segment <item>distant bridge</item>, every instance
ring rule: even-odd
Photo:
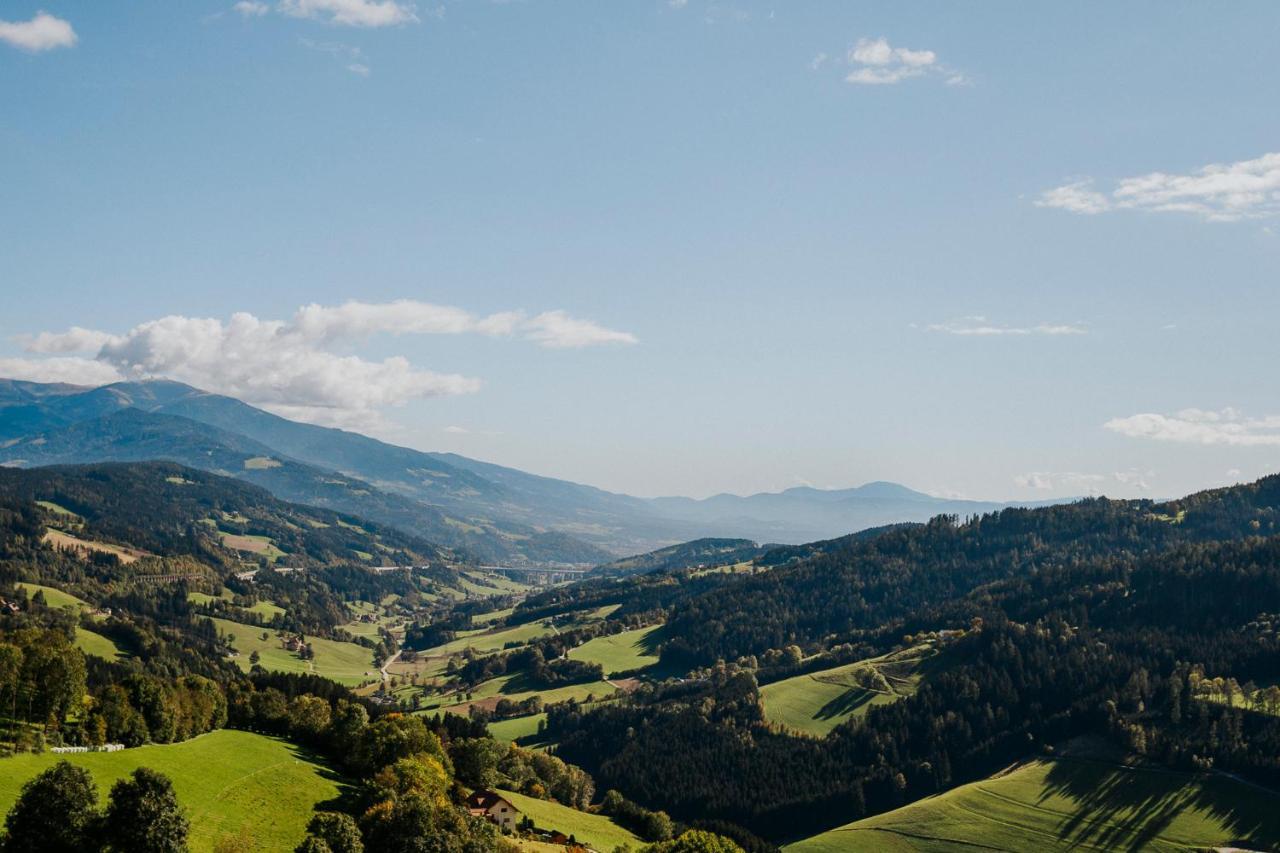
[[[580,568],[553,566],[521,566],[517,567],[507,566],[479,566],[480,570],[503,575],[514,580],[538,584],[552,584],[580,580],[590,571],[586,568]]]

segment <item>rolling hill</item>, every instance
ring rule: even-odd
[[[259,543],[268,544],[282,555],[277,562],[294,566],[314,566],[338,563],[421,564],[440,561],[445,555],[429,541],[352,516],[282,501],[262,487],[168,462],[139,462],[21,469],[0,467],[0,500],[58,505],[62,512],[47,511],[49,522],[74,531],[77,539],[124,546],[166,556],[192,555],[214,564],[235,565],[241,556],[252,559]],[[373,561],[360,555],[376,555]]]
[[[1224,776],[1176,772],[1154,765],[1090,757],[1072,757],[1029,761],[982,781],[970,783],[890,812],[863,819],[784,847],[786,853],[848,853],[853,851],[1054,850],[1140,850],[1173,851],[1234,847],[1261,849],[1280,836],[1280,795]]]

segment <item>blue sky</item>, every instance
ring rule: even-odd
[[[1280,67],[1273,61],[1280,11],[1274,3],[977,4],[480,2],[412,3],[395,0],[273,0],[251,3],[0,1],[0,375],[92,382],[133,375],[171,375],[284,413],[637,494],[706,494],[893,480],[940,494],[1026,499],[1089,493],[1166,496],[1280,470],[1276,319],[1280,314]]]

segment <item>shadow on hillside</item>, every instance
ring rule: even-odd
[[[357,785],[349,778],[331,767],[328,758],[313,750],[289,741],[281,740],[295,760],[315,766],[317,775],[326,780],[335,783],[338,787],[338,794],[330,799],[318,802],[314,806],[314,811],[349,811],[355,809],[358,805],[359,790]]]
[[[822,706],[814,715],[814,719],[825,720],[833,718],[846,716],[855,712],[872,701],[879,693],[861,688],[854,687]]]
[[[1041,802],[1054,794],[1071,799],[1081,811],[1064,819],[1058,827],[1059,838],[1072,844],[1089,844],[1111,850],[1147,850],[1181,812],[1197,808],[1217,819],[1230,832],[1236,845],[1266,850],[1280,835],[1280,797],[1220,777],[1199,776],[1156,768],[1135,769],[1100,761],[1066,758],[1054,762],[1047,776]]]
[[[667,639],[666,627],[665,625],[640,637],[634,646],[643,654],[649,656],[658,656],[661,644]]]

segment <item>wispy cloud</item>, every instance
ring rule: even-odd
[[[1109,474],[1074,472],[1031,472],[1013,477],[1016,486],[1041,491],[1050,491],[1062,493],[1095,495],[1104,493],[1106,484],[1112,484],[1133,491],[1150,491],[1151,487],[1149,481],[1155,475],[1155,471],[1144,471],[1134,468]]]
[[[1098,492],[1102,484],[1109,480],[1105,475],[1074,472],[1030,472],[1013,477],[1016,486],[1042,491],[1070,491],[1093,494]]]
[[[321,20],[334,25],[367,28],[398,26],[419,21],[414,4],[387,0],[280,0],[276,8],[284,14],[294,17]]]
[[[74,46],[78,42],[78,37],[70,23],[40,10],[29,21],[12,21],[0,20],[0,41],[23,50],[33,53]]]
[[[259,0],[241,0],[233,5],[232,10],[246,18],[262,17],[268,14],[270,10],[268,4]]]
[[[0,376],[95,385],[127,378],[168,377],[239,398],[287,416],[345,427],[377,420],[379,410],[415,399],[475,393],[482,386],[479,378],[418,368],[401,355],[374,361],[349,353],[352,346],[375,336],[476,334],[494,337],[518,337],[545,348],[564,349],[610,344],[635,344],[636,336],[555,310],[528,317],[518,310],[478,316],[459,308],[409,300],[386,303],[350,302],[337,306],[306,305],[287,321],[263,319],[242,311],[227,321],[173,315],[144,323],[120,335],[75,326],[62,333],[44,332],[24,339],[30,354],[49,357],[0,360]]]
[[[311,50],[328,54],[338,59],[348,71],[362,77],[368,77],[371,72],[362,50],[358,47],[338,42],[319,42],[303,37],[298,40],[301,45]]]
[[[963,85],[969,82],[965,75],[940,63],[935,51],[924,49],[912,49],[892,46],[886,38],[861,39],[848,51],[846,62],[851,69],[844,79],[851,84],[864,85],[893,85],[909,79],[930,76],[940,77],[949,85]]]
[[[1254,446],[1280,446],[1280,415],[1252,418],[1233,408],[1214,410],[1190,408],[1172,414],[1144,413],[1108,420],[1103,427],[1124,436],[1151,440],[1191,444],[1247,447]]]
[[[1222,164],[1210,164],[1190,173],[1176,174],[1157,172],[1120,179],[1111,190],[1099,190],[1092,178],[1079,179],[1041,193],[1034,203],[1041,207],[1062,209],[1075,213],[1093,215],[1122,210],[1188,214],[1210,221],[1235,221],[1280,216],[1280,152],[1273,152],[1254,159]]]
[[[560,349],[580,348],[604,344],[637,344],[637,338],[631,333],[606,328],[592,321],[570,317],[563,311],[557,310],[542,313],[520,324],[527,338],[547,348]]]
[[[936,323],[925,326],[926,331],[943,333],[960,336],[988,337],[993,336],[1030,336],[1034,335],[1055,336],[1072,336],[1089,334],[1087,328],[1079,323],[1041,323],[1029,326],[1010,326],[991,322],[983,315],[971,315],[942,323]]]

